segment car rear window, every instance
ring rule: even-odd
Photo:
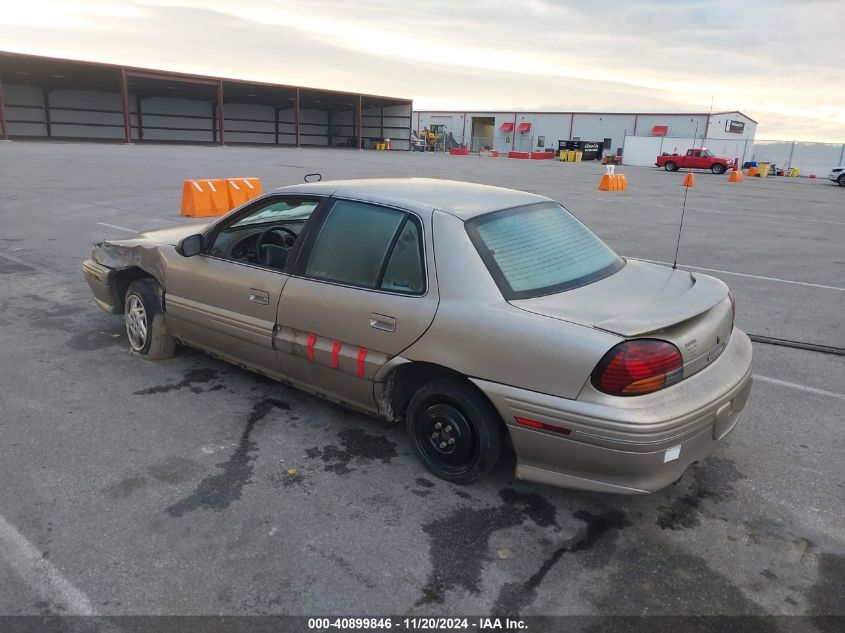
[[[486,214],[469,221],[466,226],[471,239],[506,299],[521,299],[545,295],[585,285],[612,274],[624,266],[624,261],[584,225],[561,206],[553,203],[540,203]]]

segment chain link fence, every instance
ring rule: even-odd
[[[830,143],[772,140],[755,140],[745,158],[746,162],[751,161],[772,163],[779,169],[798,168],[801,175],[809,175],[814,174],[820,177],[826,176],[832,168],[842,165],[845,160],[845,144],[839,143]]]

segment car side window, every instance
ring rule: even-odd
[[[380,288],[390,291],[417,294],[422,293],[425,288],[422,260],[423,254],[419,228],[416,222],[408,218],[403,227],[387,262]]]
[[[425,290],[422,270],[420,230],[416,222],[406,212],[365,203],[339,200],[332,207],[314,243],[304,271],[306,276],[370,289],[380,289],[396,292],[417,294]]]

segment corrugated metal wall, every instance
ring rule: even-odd
[[[140,101],[143,136],[143,140],[189,142],[214,142],[216,138],[216,124],[212,102],[203,100],[157,97],[150,97]]]
[[[16,83],[3,85],[9,136],[13,138],[59,138],[121,141],[125,139],[122,98],[119,92],[63,89],[46,90],[41,86]],[[135,141],[215,143],[219,137],[216,99],[195,99],[161,96],[139,98],[131,92],[128,96],[131,138]],[[286,106],[225,102],[223,107],[225,143],[236,143],[292,145],[296,143],[294,109],[286,100]],[[305,108],[300,111],[300,144],[315,146],[357,146],[355,112],[351,109],[330,111]],[[361,113],[361,134],[366,148],[388,137],[394,150],[409,150],[412,106],[407,103],[366,109]]]
[[[277,143],[276,134],[276,108],[273,106],[253,104],[223,103],[225,140],[228,143],[246,143],[273,144]]]
[[[327,146],[329,143],[329,112],[321,110],[303,109],[300,112],[300,145],[310,145]]]

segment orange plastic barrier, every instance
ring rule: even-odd
[[[260,178],[250,177],[248,178],[230,178],[226,180],[229,208],[233,209],[258,196],[262,194],[262,186]]]
[[[542,152],[533,152],[530,154],[530,158],[536,160],[554,159],[554,151],[544,151]]]
[[[728,178],[728,182],[734,183],[743,182],[743,176],[741,171],[733,170],[730,174]]]
[[[452,155],[466,156],[469,154],[469,150],[466,148],[450,148],[449,152],[451,156]]]
[[[226,181],[222,179],[196,179],[184,181],[181,205],[181,215],[189,217],[212,217],[222,215],[230,209],[227,191]]]
[[[759,175],[759,171],[757,167],[753,166],[752,166],[748,168],[748,174],[747,174],[749,177],[753,176],[757,176]]]
[[[508,151],[508,158],[524,159],[528,159],[530,156],[530,152],[512,151]]]
[[[623,191],[627,190],[627,177],[623,174],[607,174],[607,173],[602,176],[598,189],[604,191]]]
[[[694,176],[692,172],[688,172],[685,176],[683,181],[682,186],[687,187],[695,187],[695,181]]]

